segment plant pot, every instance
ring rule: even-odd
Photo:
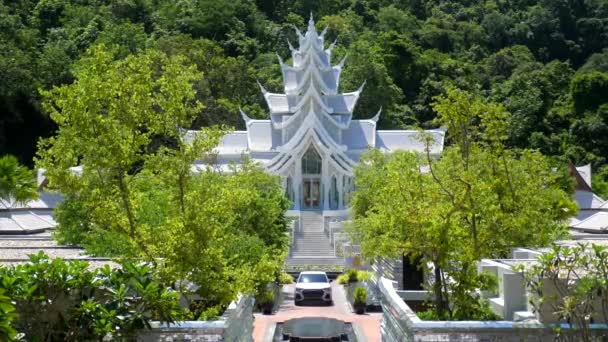
[[[366,303],[361,303],[355,302],[353,305],[354,309],[356,314],[364,314],[366,309]]]
[[[267,302],[269,303],[264,303],[260,306],[262,306],[262,313],[266,315],[271,315],[273,310],[274,304],[273,302]]]

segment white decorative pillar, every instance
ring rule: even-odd
[[[301,202],[302,175],[301,160],[300,156],[295,156],[296,160],[295,165],[295,175],[293,181],[294,190],[295,194],[294,202],[294,210],[300,210]]]
[[[326,158],[329,158],[329,156],[324,156],[322,164],[322,172],[323,194],[323,210],[329,210],[329,191],[330,193],[329,170],[328,168],[329,164]]]
[[[339,175],[337,181],[338,202],[338,209],[344,209],[343,196],[344,191],[343,186],[343,176],[341,175]]]

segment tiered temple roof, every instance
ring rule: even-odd
[[[237,131],[225,136],[216,150],[218,152],[220,168],[230,162],[238,162],[243,154],[249,155],[252,159],[261,163],[271,172],[283,175],[311,144],[320,152],[330,157],[328,161],[332,167],[347,175],[352,175],[352,170],[362,153],[370,147],[374,147],[389,153],[399,149],[424,152],[426,147],[419,132],[414,130],[376,130],[380,112],[370,114],[370,118],[365,120],[352,120],[353,112],[365,84],[352,92],[340,93],[340,77],[346,58],[332,66],[332,52],[335,42],[325,48],[325,31],[317,33],[312,17],[304,34],[296,29],[300,46],[296,49],[289,43],[291,54],[291,65],[287,65],[279,55],[283,78],[284,93],[273,93],[266,90],[263,85],[259,85],[269,109],[270,118],[266,120],[250,119],[245,112],[240,112],[246,124],[246,131]],[[443,149],[445,130],[438,129],[425,132],[434,138],[430,151],[432,155],[439,156]]]

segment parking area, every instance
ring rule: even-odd
[[[382,317],[382,313],[370,313],[362,315],[357,315],[351,312],[346,302],[346,297],[342,286],[335,281],[331,283],[333,295],[334,305],[328,306],[322,303],[304,303],[297,306],[294,303],[294,285],[283,285],[281,292],[281,301],[276,312],[270,315],[255,314],[254,327],[254,338],[256,342],[266,342],[265,338],[270,326],[275,323],[282,322],[293,318],[310,317],[325,317],[337,319],[355,324],[362,330],[368,342],[380,342],[380,326]]]

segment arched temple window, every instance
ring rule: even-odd
[[[321,174],[321,170],[322,162],[321,158],[314,147],[311,145],[303,156],[302,159],[302,174]]]

